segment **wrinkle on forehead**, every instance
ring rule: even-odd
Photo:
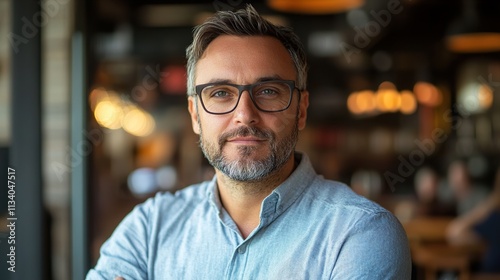
[[[253,83],[262,78],[276,76],[288,80],[296,80],[296,71],[291,57],[289,53],[279,40],[275,38],[267,36],[240,36],[222,35],[213,40],[208,46],[203,55],[197,64],[195,78],[196,76],[196,84],[202,84],[218,79],[228,80],[233,83],[244,84]]]

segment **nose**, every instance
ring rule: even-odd
[[[250,124],[254,124],[258,123],[259,115],[259,111],[256,107],[252,100],[249,92],[245,90],[241,94],[238,104],[233,113],[234,113],[233,118],[236,123],[248,125]]]

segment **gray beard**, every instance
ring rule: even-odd
[[[283,166],[294,152],[298,137],[298,125],[296,121],[291,133],[278,142],[274,133],[269,130],[265,130],[254,127],[243,127],[223,134],[219,137],[217,146],[204,140],[200,124],[200,146],[205,156],[211,165],[233,180],[241,182],[250,182],[261,181]],[[240,156],[238,160],[229,160],[223,155],[222,150],[228,138],[237,136],[254,136],[268,140],[270,147],[270,152],[268,156],[260,160],[251,160],[248,156],[257,148],[249,146],[242,146],[238,147],[238,152]]]

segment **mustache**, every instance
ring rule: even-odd
[[[240,127],[236,129],[223,133],[219,138],[219,146],[222,147],[227,141],[227,139],[235,137],[245,137],[252,136],[264,139],[273,140],[275,138],[273,133],[269,130],[261,129],[256,127],[252,127],[246,126],[244,127]]]

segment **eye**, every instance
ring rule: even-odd
[[[217,85],[205,88],[203,92],[202,92],[206,98],[222,99],[226,99],[233,98],[238,95],[238,90],[235,88],[228,85]]]
[[[270,96],[279,94],[279,92],[273,89],[269,88],[266,88],[262,90],[259,93],[260,95],[265,96]]]
[[[227,97],[231,94],[226,91],[222,90],[216,90],[211,93],[210,97]]]
[[[280,97],[283,93],[283,92],[279,87],[271,86],[265,86],[267,87],[263,87],[256,90],[254,94],[254,97],[258,98],[269,99],[274,99]]]

